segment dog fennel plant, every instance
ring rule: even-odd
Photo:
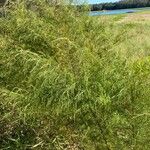
[[[149,111],[150,103],[150,58],[146,53],[142,58],[132,59],[117,49],[125,50],[126,44],[122,44],[126,41],[130,33],[140,29],[137,24],[131,24],[117,25],[112,19],[109,23],[95,17],[88,17],[86,7],[79,11],[76,6],[66,5],[55,5],[42,1],[22,1],[16,4],[10,4],[9,8],[6,8],[6,15],[0,17],[0,149],[14,149],[23,150],[27,149],[44,150],[124,150],[149,150],[150,144],[150,115]],[[145,30],[149,28],[146,24],[142,26]],[[117,47],[118,43],[123,45]],[[136,39],[131,36],[131,40]]]

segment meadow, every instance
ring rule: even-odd
[[[39,150],[149,150],[150,146],[150,41],[150,28],[149,11],[141,13],[111,16],[101,16],[93,17],[87,16],[87,7],[79,12],[77,8],[69,6],[50,6],[40,1],[35,0],[21,3],[9,6],[5,11],[5,15],[0,17],[0,149],[17,150],[26,150],[30,149]]]

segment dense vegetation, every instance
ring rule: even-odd
[[[110,3],[106,3],[94,4],[91,6],[91,10],[93,11],[104,10],[111,10],[120,9],[133,8],[148,7],[150,7],[150,0],[121,0],[118,2]]]
[[[42,1],[35,0],[12,5],[6,11],[4,16],[0,18],[0,149],[19,150],[35,149],[36,150],[121,150],[149,150],[150,144],[150,115],[149,111],[150,103],[150,76],[149,37],[150,27],[148,22],[140,24],[133,23],[116,24],[114,21],[120,19],[116,16],[107,22],[107,20],[89,17],[83,11],[79,13],[76,9],[68,6],[50,6]]]

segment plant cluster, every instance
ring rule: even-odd
[[[124,40],[124,32],[120,30],[120,33],[112,33],[113,23],[107,24],[104,22],[88,16],[86,11],[77,12],[77,8],[67,5],[60,5],[53,6],[46,2],[34,0],[35,1],[24,1],[15,5],[9,6],[5,16],[0,18],[0,149],[14,149],[59,150],[89,150],[132,150],[148,150],[150,146],[150,116],[149,112],[150,103],[149,99],[150,95],[150,58],[146,56],[131,63],[126,57],[122,57],[119,52],[112,48],[120,41]]]

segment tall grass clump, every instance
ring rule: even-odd
[[[52,149],[61,150],[78,150],[82,149],[89,150],[138,150],[148,150],[150,146],[150,128],[150,115],[149,111],[150,103],[149,99],[150,95],[150,59],[148,56],[130,63],[127,59],[112,48],[119,40],[115,33],[111,33],[112,24],[106,24],[102,21],[98,21],[94,18],[90,18],[87,14],[87,7],[79,11],[75,6],[65,5],[55,5],[38,0],[32,1],[24,1],[12,4],[6,10],[6,15],[0,18],[0,149],[31,149],[48,150]]]

